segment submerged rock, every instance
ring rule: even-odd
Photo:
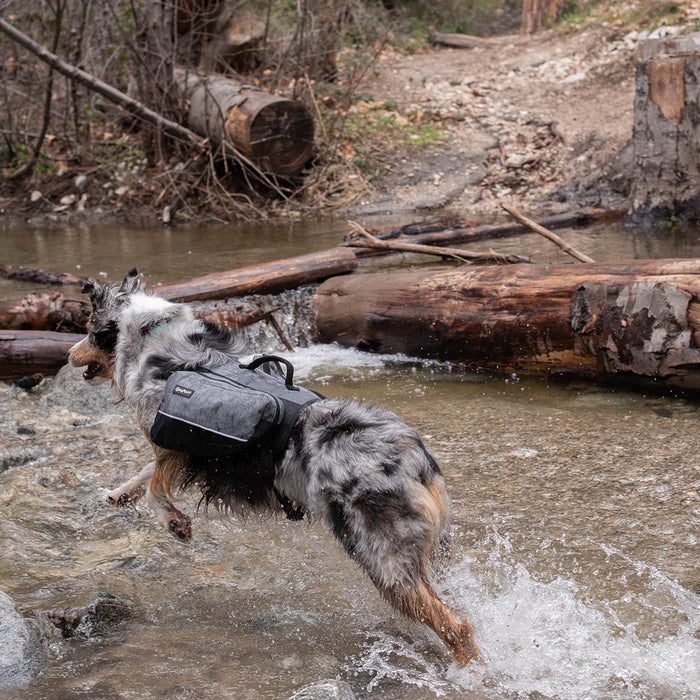
[[[117,596],[104,592],[99,592],[94,603],[81,608],[72,608],[61,611],[44,612],[36,614],[39,619],[45,619],[54,625],[63,638],[79,637],[92,638],[103,633],[111,626],[129,617],[132,613],[130,606]]]
[[[0,688],[11,688],[25,685],[39,674],[43,669],[46,663],[46,657],[35,630],[19,613],[12,599],[5,593],[0,590]]]
[[[349,685],[342,681],[331,679],[318,682],[305,687],[295,693],[288,700],[355,700],[355,695]]]

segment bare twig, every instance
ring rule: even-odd
[[[580,262],[589,263],[595,262],[593,259],[577,250],[560,237],[529,218],[517,210],[510,208],[503,203],[501,207],[515,218],[515,219],[535,232],[547,238],[553,242],[565,252]]]
[[[453,258],[465,263],[482,262],[492,262],[504,264],[527,263],[535,263],[532,259],[516,255],[497,253],[493,251],[486,253],[471,253],[460,249],[444,247],[407,243],[394,239],[385,240],[376,238],[366,231],[362,226],[355,222],[348,222],[353,228],[352,233],[357,233],[362,237],[358,240],[349,240],[342,244],[351,247],[366,247],[388,250],[440,256]]]

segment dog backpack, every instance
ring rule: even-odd
[[[293,385],[293,365],[285,359],[275,356],[264,355],[245,365],[233,362],[211,369],[173,371],[168,379],[163,397],[150,433],[153,443],[161,447],[194,455],[219,457],[250,447],[263,445],[277,456],[283,453],[293,426],[301,408],[323,397],[318,393]],[[279,362],[286,367],[286,373],[282,373]],[[264,371],[257,370],[264,364]]]

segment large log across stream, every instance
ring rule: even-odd
[[[700,388],[700,260],[650,260],[615,263],[462,267],[446,270],[425,269],[393,273],[362,274],[328,280],[319,287],[315,301],[319,340],[384,353],[397,353],[462,362],[473,368],[532,374],[566,374],[605,378],[631,377],[641,381],[695,390]]]

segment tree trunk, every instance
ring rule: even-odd
[[[84,334],[73,334],[44,331],[0,331],[0,379],[7,379],[25,376],[31,373],[38,372],[49,374],[55,374],[67,361],[67,354],[71,347],[84,338]]]
[[[559,9],[562,4],[562,0],[523,0],[523,5],[520,31],[521,35],[528,36],[540,32],[548,25],[552,23],[556,20]]]
[[[636,88],[633,139],[634,161],[632,192],[632,213],[637,218],[661,218],[677,215],[697,218],[700,213],[700,154],[697,146],[700,127],[700,111],[697,106],[700,101],[700,33],[669,39],[641,41],[636,72]]]
[[[426,270],[353,276],[328,280],[319,287],[315,301],[319,340],[384,353],[397,353],[462,362],[473,368],[532,374],[574,373],[605,378],[626,376],[694,390],[700,388],[700,302],[700,260],[678,260],[564,265],[519,265],[472,268],[462,267],[445,271]]]
[[[313,119],[304,105],[299,102],[267,93],[252,87],[221,76],[195,74],[179,67],[174,73],[182,94],[189,103],[188,124],[195,131],[219,143],[223,140],[230,142],[234,147],[264,171],[283,176],[294,175],[302,169],[312,154],[314,134]]]
[[[167,299],[179,302],[210,299],[218,299],[251,294],[260,294],[275,293],[352,271],[357,268],[357,261],[353,252],[346,248],[336,248],[320,253],[312,253],[292,258],[265,263],[227,272],[215,273],[183,282],[168,284],[153,288],[154,292]]]

